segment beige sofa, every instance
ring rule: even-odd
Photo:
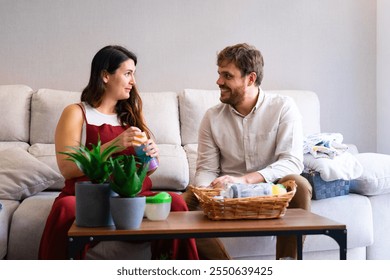
[[[0,213],[0,259],[36,259],[41,235],[52,203],[64,183],[56,165],[53,136],[57,121],[64,107],[68,104],[79,101],[80,93],[58,90],[43,89],[35,90],[23,85],[0,85],[0,164],[0,203],[4,206]],[[219,102],[219,91],[195,90],[186,89],[181,92],[143,92],[144,110],[147,121],[159,144],[161,159],[160,168],[151,176],[155,190],[168,190],[183,191],[189,183],[193,182],[196,158],[198,125],[206,109]],[[390,192],[388,181],[389,170],[384,167],[378,173],[376,169],[365,172],[348,195],[320,200],[313,200],[311,211],[346,224],[348,231],[348,259],[390,259],[390,239],[386,233],[390,228],[389,210]],[[252,238],[223,238],[223,242],[234,259],[273,259],[275,254],[275,237],[254,237]],[[142,259],[150,257],[149,242],[137,244],[114,242],[101,242],[89,252],[88,259],[118,259],[129,258]],[[274,91],[274,93],[291,96],[296,102],[303,116],[304,131],[305,135],[320,132],[320,104],[316,94],[309,91]],[[338,259],[338,245],[328,235],[308,236],[304,246],[304,259]],[[356,154],[363,163],[377,161],[390,164],[389,156],[373,154]]]

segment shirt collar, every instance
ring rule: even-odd
[[[253,109],[252,110],[253,113],[258,109],[263,101],[264,101],[265,95],[264,91],[259,87],[259,93],[257,101]]]
[[[248,116],[255,113],[257,109],[261,106],[262,102],[264,101],[265,95],[264,91],[259,87],[259,93],[256,104],[255,105],[252,109]],[[244,116],[237,111],[235,110],[233,106],[229,105],[230,108],[232,112],[242,117],[247,117],[245,116]]]

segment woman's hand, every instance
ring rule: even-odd
[[[156,159],[159,163],[159,150],[156,144],[153,139],[148,139],[144,144],[143,142],[144,146],[143,151],[144,151],[146,155]],[[157,169],[158,168],[154,168],[154,169],[148,171],[147,175],[149,176],[154,173]]]
[[[118,136],[106,144],[107,145],[114,143],[119,146],[122,150],[124,150],[131,146],[139,146],[148,141],[145,133],[140,130],[139,128],[135,127],[132,126],[123,132]]]
[[[145,147],[143,150],[144,150],[147,156],[153,157],[158,159],[159,155],[159,150],[156,144],[153,140],[154,139],[149,139],[144,143]]]

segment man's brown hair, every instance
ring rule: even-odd
[[[220,66],[233,62],[240,71],[242,76],[245,76],[253,72],[255,72],[257,76],[255,83],[256,86],[260,86],[263,78],[263,71],[264,61],[261,52],[254,47],[244,43],[226,47],[221,51],[220,51],[217,57],[217,65]]]

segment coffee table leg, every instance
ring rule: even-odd
[[[298,260],[302,260],[303,258],[303,252],[302,254],[303,248],[302,237],[304,237],[300,234],[298,234],[296,235],[297,241],[297,258]]]
[[[68,237],[68,256],[70,260],[74,260],[80,253],[81,251],[84,247],[89,241],[90,238],[86,237],[87,238],[79,237]]]
[[[326,231],[326,234],[334,239],[338,244],[340,248],[340,260],[346,260],[347,258],[347,231],[346,229],[344,230],[330,230]]]

